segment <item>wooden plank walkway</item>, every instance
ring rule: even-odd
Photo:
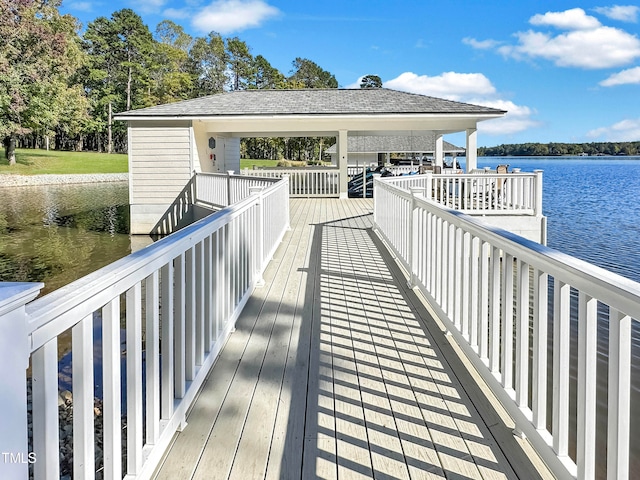
[[[187,420],[188,426],[177,436],[157,474],[157,479],[424,479],[490,479],[541,478],[514,437],[473,382],[416,294],[405,286],[407,281],[371,228],[372,200],[296,199],[291,201],[291,227],[265,274],[266,285],[253,294]]]

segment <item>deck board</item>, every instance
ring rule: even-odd
[[[297,199],[291,201],[291,227],[264,274],[265,286],[255,290],[188,417],[188,426],[177,436],[155,478],[288,479],[334,478],[419,479],[465,478],[492,479],[540,478],[499,416],[490,407],[491,401],[479,397],[477,409],[470,401],[479,391],[420,298],[406,286],[406,278],[371,228],[371,200]]]

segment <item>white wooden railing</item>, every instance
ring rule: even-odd
[[[255,186],[264,186],[278,181],[283,175],[277,177],[263,176],[257,178],[252,175],[234,175],[234,171],[228,171],[226,175],[222,174],[216,174],[200,173],[195,176],[195,193],[198,203],[215,208],[221,208],[236,203],[249,195],[249,189]]]
[[[558,478],[592,479],[605,477],[611,480],[630,478],[630,394],[640,386],[631,382],[631,323],[640,318],[640,284],[508,232],[487,226],[479,220],[452,210],[426,198],[424,189],[407,190],[399,188],[395,180],[375,179],[374,227],[409,273],[409,286],[416,287],[425,295],[435,314],[442,321],[515,421],[516,431],[525,434]],[[577,357],[577,387],[571,388],[572,325],[577,328]],[[597,390],[598,376],[597,363],[608,357],[607,387],[604,392]],[[597,432],[596,402],[606,404],[606,427]],[[547,339],[550,332],[553,339],[550,349]],[[577,453],[574,458],[569,454],[574,446]],[[551,375],[553,388],[546,387]],[[609,325],[603,335],[600,327]]]
[[[401,165],[397,166],[391,165],[385,168],[389,170],[395,175],[399,175],[411,173],[419,171],[419,165]],[[350,178],[357,175],[362,175],[363,169],[369,168],[369,166],[348,166],[348,175]],[[376,168],[375,164],[372,168]]]
[[[291,197],[340,197],[340,173],[338,169],[334,167],[300,167],[298,168],[274,168],[244,169],[240,172],[245,176],[256,176],[266,178],[281,178],[286,175],[289,177],[289,193]]]
[[[1,452],[11,452],[10,461],[0,459],[0,478],[27,479],[29,462],[35,479],[60,479],[58,384],[59,340],[71,334],[73,401],[73,479],[150,478],[176,431],[184,427],[186,413],[255,286],[261,282],[263,270],[288,227],[288,179],[275,183],[268,181],[258,185],[237,185],[237,202],[135,253],[43,297],[33,301],[43,284],[0,284],[0,347],[4,348],[0,371],[3,386],[0,402],[3,414],[0,442]],[[32,450],[28,449],[26,370],[31,359],[33,438]],[[94,386],[102,383],[102,437],[94,433]],[[227,176],[206,176],[195,179],[204,203],[216,203],[207,187]],[[94,379],[94,366],[99,372],[101,359],[101,379]]]
[[[394,184],[406,190],[415,187],[424,188],[426,197],[435,201],[440,204],[462,212],[471,214],[480,213],[487,215],[542,215],[542,170],[537,170],[532,173],[509,173],[505,174],[487,173],[455,174],[432,174],[403,176],[393,180]]]

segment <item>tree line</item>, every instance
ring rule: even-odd
[[[601,155],[640,155],[640,142],[603,142],[581,143],[545,143],[505,144],[493,147],[478,147],[478,155],[485,156],[548,156],[571,155],[578,155],[585,154],[590,156]]]
[[[336,77],[309,59],[297,57],[292,62],[292,69],[286,76],[261,55],[253,55],[251,47],[238,37],[224,37],[213,31],[202,37],[192,37],[179,25],[169,20],[161,21],[153,32],[132,9],[115,11],[110,18],[100,17],[89,23],[82,34],[80,22],[72,15],[62,15],[59,10],[61,0],[3,0],[0,4],[0,136],[11,164],[16,146],[41,148],[46,145],[56,149],[125,152],[127,147],[126,128],[121,122],[113,122],[112,117],[118,112],[204,96],[231,90],[256,89],[338,88]],[[245,139],[242,153],[260,158],[306,159],[321,153],[325,139],[266,139]],[[365,87],[382,86],[379,77],[368,76]]]

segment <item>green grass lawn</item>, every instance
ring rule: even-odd
[[[26,175],[49,174],[81,174],[104,173],[126,173],[128,169],[128,160],[126,154],[112,154],[89,152],[75,152],[34,149],[16,149],[16,165],[10,167],[4,153],[4,149],[0,149],[0,174],[15,174]],[[259,167],[277,167],[278,160],[241,159],[240,164],[241,169],[251,168],[255,165]]]
[[[247,168],[251,168],[255,165],[259,167],[276,167],[279,160],[270,160],[248,159],[240,159],[240,168],[242,169]]]
[[[26,175],[49,174],[81,174],[104,173],[128,173],[128,159],[126,154],[112,154],[89,152],[74,152],[33,149],[16,149],[16,165],[9,166],[5,154],[4,149],[0,149],[0,174],[15,174]]]

